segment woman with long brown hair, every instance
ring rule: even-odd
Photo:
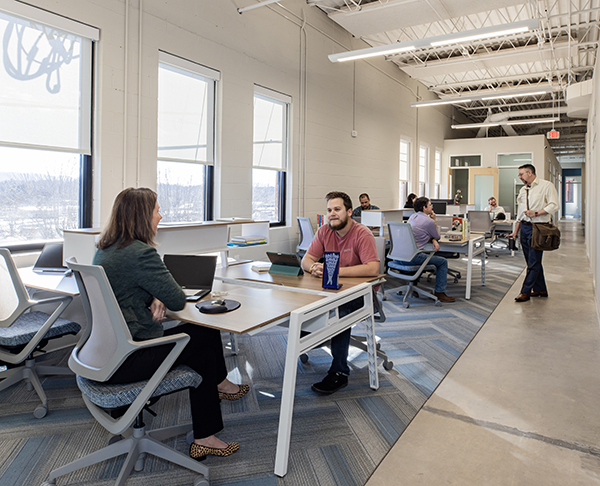
[[[201,461],[208,455],[228,456],[240,448],[237,442],[224,443],[214,435],[223,428],[219,399],[236,400],[244,396],[249,390],[248,385],[236,385],[228,380],[220,334],[218,330],[191,324],[183,324],[168,330],[163,330],[166,309],[182,310],[186,303],[184,292],[171,275],[154,247],[154,239],[161,218],[156,193],[148,188],[127,188],[116,197],[108,225],[101,235],[93,263],[103,267],[134,340],[145,340],[184,332],[190,336],[190,340],[173,366],[185,364],[202,376],[202,384],[189,390],[194,434],[194,440],[190,448],[190,456]],[[112,383],[126,383],[148,379],[161,364],[170,350],[171,345],[142,349],[129,357],[108,381]]]

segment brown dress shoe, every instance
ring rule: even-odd
[[[529,301],[530,299],[530,294],[520,293],[515,299],[516,302],[522,302]]]
[[[443,292],[434,292],[434,294],[438,299],[439,301],[448,303],[453,302],[455,302],[455,298],[453,297],[448,296]]]
[[[546,291],[536,292],[538,291],[532,291],[531,293],[531,297],[548,297],[548,292]]]

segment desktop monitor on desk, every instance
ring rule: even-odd
[[[447,208],[447,204],[445,201],[431,200],[432,205],[434,211],[436,215],[440,214],[441,215],[445,215],[446,213]]]

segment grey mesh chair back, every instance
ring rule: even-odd
[[[429,252],[428,256],[422,264],[414,264],[408,263],[419,253],[424,252],[418,248],[411,225],[407,223],[389,222],[388,227],[391,245],[391,247],[387,257],[393,260],[389,264],[388,274],[396,278],[406,281],[407,285],[403,286],[398,289],[399,293],[404,293],[403,306],[408,309],[409,305],[408,298],[417,292],[415,288],[415,283],[425,271],[435,271],[435,266],[428,264],[435,252]],[[431,299],[437,304],[439,303],[438,298],[433,294],[419,287],[418,294]]]
[[[79,375],[92,380],[103,382],[110,378],[130,353],[137,349],[105,273],[101,266],[77,264],[73,256],[67,260],[67,264],[73,271],[82,296],[82,302],[88,323],[88,327],[74,350],[69,366]]]
[[[297,252],[302,253],[307,251],[311,243],[314,238],[314,232],[309,217],[297,217],[297,219],[300,231],[300,242],[296,248]]]
[[[417,246],[412,227],[409,223],[390,222],[388,224],[388,228],[390,240],[390,250],[387,257],[394,260],[409,262],[421,251]]]
[[[11,325],[25,309],[29,308],[29,296],[23,285],[9,250],[4,248],[0,248],[0,287],[2,294],[0,301],[0,327],[7,327]]]
[[[42,340],[61,337],[68,334],[77,334],[81,328],[79,324],[59,317],[72,300],[71,296],[63,295],[39,300],[31,299],[22,282],[9,250],[0,248],[0,361],[14,365],[0,372],[0,390],[3,390],[21,381],[25,381],[33,386],[42,403],[34,411],[34,417],[43,418],[48,410],[48,400],[38,375],[63,375],[72,374],[68,368],[62,367],[37,365],[32,353],[42,345]],[[34,306],[41,304],[55,305],[55,310],[50,314],[34,310]]]
[[[483,233],[487,235],[491,234],[493,223],[490,217],[490,211],[469,211],[468,217],[470,224],[470,232]]]

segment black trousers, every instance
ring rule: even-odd
[[[223,429],[223,424],[217,387],[227,376],[227,371],[223,354],[220,332],[218,330],[191,324],[185,324],[165,331],[165,336],[183,333],[190,335],[190,340],[175,362],[174,367],[180,365],[187,365],[202,376],[202,383],[196,388],[189,388],[194,438],[199,439],[213,435]],[[149,379],[162,363],[174,345],[169,344],[140,350],[129,356],[108,382],[113,383],[127,383]]]

